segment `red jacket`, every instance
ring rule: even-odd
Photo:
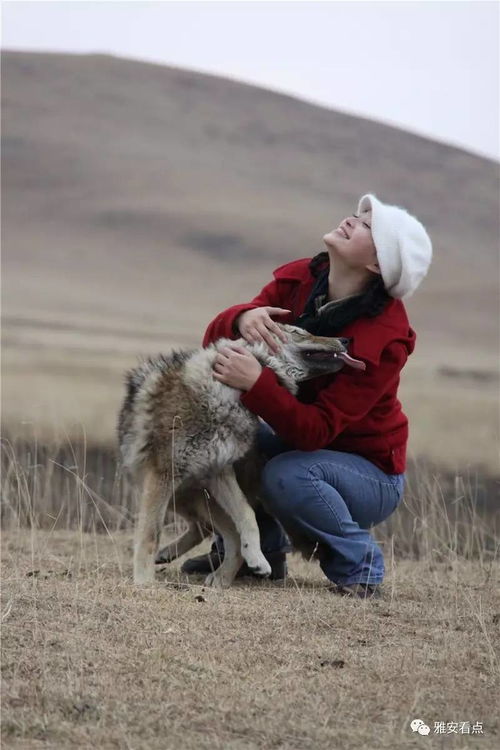
[[[347,325],[338,335],[353,338],[348,347],[351,356],[365,361],[367,370],[361,371],[346,366],[336,374],[320,376],[302,383],[297,397],[289,393],[279,382],[274,372],[265,366],[251,390],[242,393],[240,400],[250,411],[264,419],[280,436],[296,449],[310,451],[326,448],[360,454],[389,474],[404,473],[406,466],[406,449],[408,437],[408,420],[397,397],[400,372],[415,346],[416,334],[409,324],[405,308],[401,300],[392,298],[382,313],[374,318],[362,317]],[[203,341],[205,346],[221,337],[238,338],[232,329],[235,318],[244,311],[263,306],[274,306],[290,309],[292,314],[278,317],[280,322],[291,323],[302,313],[315,281],[308,268],[310,257],[283,265],[274,271],[274,277],[251,302],[233,306],[219,314],[208,326]]]

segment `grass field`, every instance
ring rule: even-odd
[[[74,531],[44,532],[19,529],[5,534],[3,545],[3,747],[16,748],[258,748],[345,748],[468,747],[497,748],[500,738],[498,707],[500,623],[500,566],[498,560],[466,561],[450,554],[447,560],[386,560],[385,600],[353,601],[331,594],[317,566],[292,556],[287,584],[240,580],[229,592],[204,589],[201,581],[187,581],[175,563],[151,587],[135,588],[130,581],[131,534],[98,535]],[[470,722],[469,733],[437,734],[435,722]],[[426,739],[410,731],[410,721],[421,717],[432,730]]]
[[[327,748],[498,747],[500,740],[498,697],[500,685],[500,563],[495,502],[489,509],[478,506],[478,486],[455,476],[456,499],[449,501],[429,466],[421,465],[410,480],[401,506],[393,516],[372,531],[384,552],[386,572],[383,600],[348,600],[332,593],[316,562],[290,556],[290,574],[285,584],[241,579],[228,591],[204,588],[203,579],[180,573],[182,559],[158,570],[156,584],[136,588],[131,580],[133,502],[99,453],[52,454],[41,447],[21,453],[19,444],[3,471],[4,528],[2,549],[3,581],[2,593],[3,748],[113,748],[143,750],[214,748]],[[427,738],[411,731],[410,721],[421,718],[431,729]],[[103,487],[92,489],[87,483],[101,472]],[[165,527],[165,541],[176,533],[172,522]]]

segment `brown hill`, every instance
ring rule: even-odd
[[[76,369],[97,380],[129,363],[137,351],[199,341],[207,322],[222,308],[254,295],[280,263],[323,250],[321,236],[354,208],[361,193],[374,192],[383,200],[405,206],[425,223],[434,243],[434,261],[429,276],[406,306],[419,337],[421,375],[444,366],[491,372],[495,367],[498,343],[498,164],[392,127],[318,107],[287,96],[210,75],[98,55],[58,55],[8,51],[2,54],[2,134],[4,316],[6,389],[21,383],[30,397],[21,411],[12,390],[5,418],[42,418],[44,397],[56,377],[73,378]],[[64,397],[60,379],[57,390],[57,417]],[[68,409],[76,400],[68,384]],[[104,407],[98,399],[97,413],[101,419]]]

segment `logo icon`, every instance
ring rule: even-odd
[[[410,726],[413,732],[417,732],[422,735],[428,735],[430,732],[430,727],[424,723],[424,721],[420,719],[415,719],[411,721]]]

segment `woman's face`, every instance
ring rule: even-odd
[[[347,265],[353,268],[369,268],[372,272],[381,273],[378,265],[376,251],[371,232],[371,210],[368,210],[359,215],[354,214],[344,219],[337,228],[324,235],[323,239],[329,250],[333,249],[344,261]]]

